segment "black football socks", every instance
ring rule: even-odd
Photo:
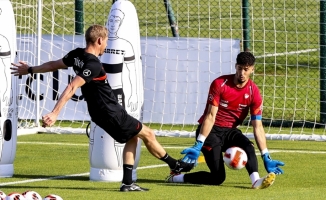
[[[168,164],[171,169],[173,169],[177,166],[176,165],[177,160],[171,157],[166,153],[166,155],[159,159],[161,160]]]
[[[126,185],[131,185],[133,183],[132,178],[133,165],[123,164],[123,178],[122,183]]]

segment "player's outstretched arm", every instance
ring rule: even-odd
[[[211,105],[209,105],[206,116],[205,117],[200,130],[200,133],[197,138],[195,144],[191,147],[184,149],[181,153],[181,154],[185,154],[184,158],[181,160],[188,163],[195,163],[196,166],[197,162],[201,149],[215,122],[216,112],[217,114],[218,108],[218,107]]]
[[[284,166],[284,163],[280,161],[276,160],[272,160],[267,148],[265,133],[261,120],[254,120],[250,121],[252,122],[254,133],[255,139],[259,149],[260,149],[261,153],[265,168],[268,173],[273,172],[278,175],[279,174],[283,174],[284,172],[280,167],[280,166]]]
[[[9,68],[13,71],[10,73],[16,76],[37,73],[43,73],[53,71],[55,71],[59,69],[66,68],[66,66],[63,62],[62,59],[60,59],[55,61],[51,61],[41,64],[42,65],[32,67],[27,64],[26,62],[20,61],[17,63],[19,64],[11,63],[13,67]]]
[[[52,112],[47,114],[42,117],[43,127],[52,126],[55,122],[61,110],[66,103],[75,93],[77,89],[78,88],[85,84],[85,80],[81,77],[77,75],[76,75],[74,79],[68,84],[64,91],[60,96]]]

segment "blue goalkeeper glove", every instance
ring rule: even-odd
[[[284,166],[284,163],[280,161],[276,160],[272,160],[269,154],[270,153],[264,153],[266,154],[262,155],[262,160],[263,158],[265,168],[268,173],[273,172],[278,175],[278,174],[282,174],[285,172],[278,166]]]
[[[194,145],[194,146],[184,149],[181,153],[182,154],[186,154],[182,160],[183,161],[187,163],[194,163],[196,166],[198,158],[200,154],[201,149],[203,145],[203,142],[197,140]]]

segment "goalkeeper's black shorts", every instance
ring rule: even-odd
[[[204,143],[203,148],[205,148],[208,150],[216,146],[221,146],[222,153],[223,152],[225,152],[228,148],[233,146],[237,146],[241,148],[247,145],[251,145],[253,144],[240,130],[236,128],[232,128],[220,127],[214,125],[209,135],[206,139]],[[201,127],[201,125],[199,125],[196,131],[196,136],[197,138]]]

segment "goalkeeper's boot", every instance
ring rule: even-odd
[[[122,183],[121,188],[120,186],[120,191],[122,192],[126,192],[141,191],[149,191],[149,189],[145,188],[143,188],[134,183],[133,183],[130,185],[126,185]]]
[[[276,176],[276,174],[272,172],[270,173],[264,177],[261,178],[255,181],[255,182],[252,186],[253,189],[263,189],[267,188],[273,184],[275,180]]]
[[[182,172],[189,172],[192,168],[193,170],[193,168],[195,164],[193,163],[187,163],[181,160],[177,160],[176,165],[174,169],[171,169],[171,174],[180,174]]]
[[[176,176],[180,175],[180,173],[178,174],[176,174],[172,172],[166,177],[165,182],[171,183],[176,182],[173,178]]]

